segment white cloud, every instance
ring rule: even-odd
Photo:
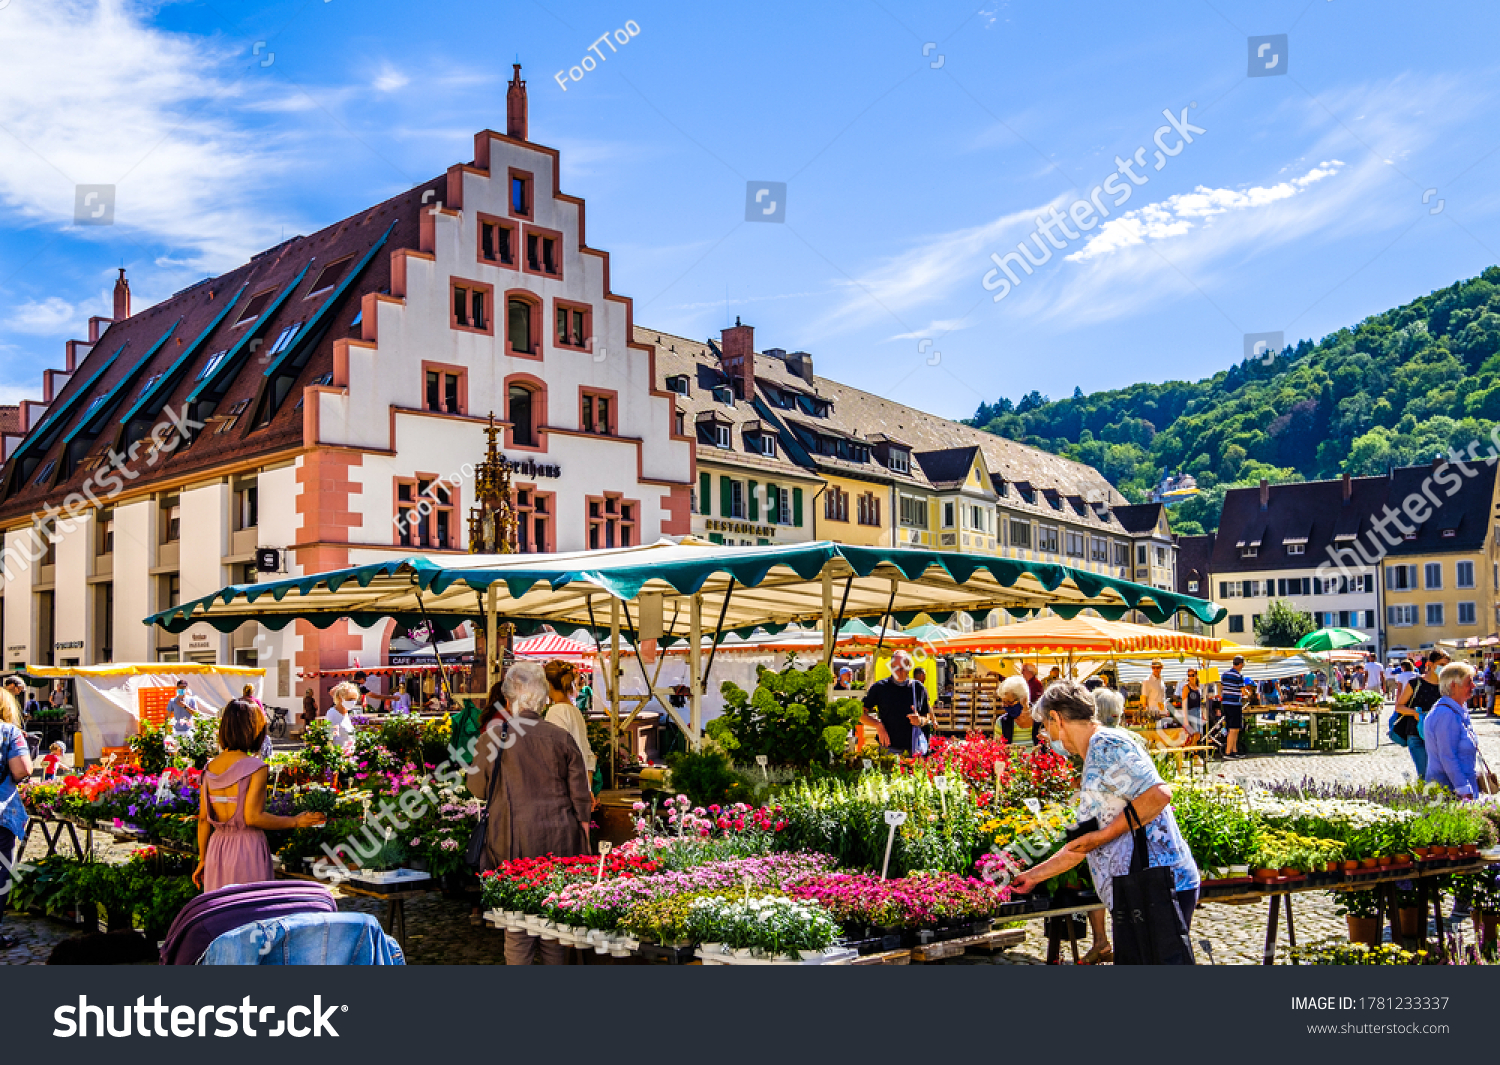
[[[43,4],[11,4],[5,11],[0,47],[0,143],[7,165],[0,169],[0,204],[28,222],[71,227],[75,183],[117,185],[114,229],[78,230],[79,235],[110,238],[134,232],[192,256],[198,269],[213,271],[233,266],[274,241],[274,233],[252,207],[256,194],[267,192],[285,168],[277,137],[239,127],[233,109],[285,91],[244,52],[224,43],[165,32],[144,23],[145,10],[123,0],[58,0]]]
[[[941,336],[963,329],[971,327],[974,323],[972,316],[963,318],[935,319],[931,321],[925,329],[904,333],[899,333],[887,338],[888,341],[916,339],[935,339]]]
[[[45,335],[63,332],[75,323],[81,323],[82,317],[79,308],[55,295],[39,301],[28,301],[17,306],[5,320],[4,325],[11,330],[24,333]]]
[[[380,71],[375,78],[372,84],[377,91],[384,92],[391,92],[406,86],[410,81],[409,77],[397,69],[388,62],[383,62]]]
[[[1212,189],[1200,185],[1189,193],[1177,194],[1106,221],[1081,249],[1064,257],[1071,262],[1083,262],[1125,247],[1182,235],[1193,229],[1196,221],[1203,221],[1225,213],[1263,207],[1296,195],[1318,181],[1336,174],[1345,165],[1337,160],[1320,164],[1301,177],[1268,186],[1255,186],[1242,191],[1228,188]]]

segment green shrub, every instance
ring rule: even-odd
[[[668,759],[671,770],[671,786],[679,794],[686,794],[694,806],[722,805],[739,801],[750,801],[752,789],[723,752],[715,750],[698,752],[691,751],[674,754]]]
[[[726,701],[724,714],[707,725],[708,734],[742,765],[753,761],[757,755],[766,755],[772,765],[827,764],[830,755],[842,757],[853,727],[863,712],[860,702],[852,697],[828,703],[826,693],[834,678],[830,669],[821,664],[803,672],[789,666],[780,672],[757,666],[757,687],[752,695],[729,681],[720,687]]]

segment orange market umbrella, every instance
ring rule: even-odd
[[[950,639],[934,641],[936,650],[948,652],[1006,653],[1024,655],[1060,654],[1105,656],[1144,652],[1210,654],[1220,650],[1221,641],[1216,638],[1168,629],[1082,616],[1070,620],[1054,616],[1038,618],[954,636]]]

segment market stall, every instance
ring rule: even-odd
[[[25,674],[38,679],[71,681],[75,690],[79,717],[78,726],[83,738],[82,757],[92,760],[100,758],[106,748],[120,748],[139,730],[142,719],[161,727],[166,705],[179,679],[187,680],[189,689],[207,708],[216,711],[229,701],[239,697],[245,683],[253,684],[259,697],[265,669],[183,663],[120,663],[107,665],[66,667],[28,666]]]

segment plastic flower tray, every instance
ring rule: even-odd
[[[800,959],[781,956],[772,957],[758,956],[746,951],[706,952],[700,948],[694,954],[704,965],[782,965],[803,966],[848,963],[859,956],[857,952],[845,946],[834,946],[817,953],[809,952],[803,953]]]

